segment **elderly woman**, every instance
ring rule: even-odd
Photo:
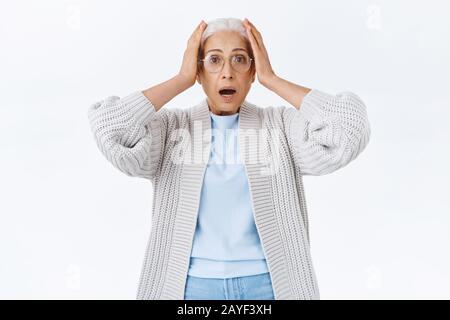
[[[95,140],[102,154],[118,169],[129,176],[148,179],[153,186],[152,224],[138,286],[137,299],[319,299],[319,290],[310,252],[307,210],[302,179],[303,175],[321,175],[328,174],[346,165],[360,154],[369,141],[370,129],[365,105],[356,94],[346,91],[335,95],[297,85],[277,76],[273,70],[260,33],[250,21],[229,18],[200,23],[189,39],[179,74],[169,80],[145,90],[134,92],[123,97],[111,96],[90,106],[88,116]],[[261,84],[289,102],[292,106],[260,107],[245,99],[256,77]],[[163,108],[165,104],[180,93],[194,85],[197,80],[207,96],[191,108]]]

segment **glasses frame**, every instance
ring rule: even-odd
[[[244,72],[241,72],[235,69],[232,64],[231,61],[231,59],[232,57],[240,55],[239,53],[238,53],[225,58],[227,58],[228,59],[224,59],[224,62],[220,70],[214,72],[210,71],[207,70],[210,73],[217,73],[222,71],[224,66],[225,66],[225,60],[229,60],[228,61],[230,64],[231,68],[237,72],[242,73],[248,72],[249,71],[254,60],[254,59],[250,57],[251,56],[247,54],[249,58],[250,62],[250,65],[248,70]],[[204,68],[204,61],[208,59],[206,57],[203,59],[198,59],[198,62],[202,62]],[[218,55],[216,54],[211,54],[208,56],[213,55]],[[204,69],[206,70],[206,68]],[[241,54],[242,56],[242,53]]]

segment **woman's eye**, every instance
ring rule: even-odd
[[[215,56],[211,56],[209,60],[210,62],[216,64],[214,63],[219,63],[220,61],[220,57]]]
[[[246,61],[245,57],[241,55],[242,56],[235,56],[235,61],[239,63],[245,63]]]

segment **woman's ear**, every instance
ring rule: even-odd
[[[197,76],[196,76],[198,84],[202,85],[201,84],[201,82],[199,74],[197,72]]]

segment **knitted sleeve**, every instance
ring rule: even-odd
[[[296,166],[300,167],[300,172],[304,175],[322,175],[330,173],[346,165],[360,154],[368,143],[371,131],[369,123],[365,104],[356,94],[347,91],[332,95],[313,88],[303,99],[300,109],[288,108],[283,108],[283,120],[288,141],[290,145]]]
[[[164,125],[160,117],[153,117],[157,112],[154,106],[141,91],[137,91],[122,98],[115,96],[110,96],[103,100],[95,103],[90,106],[87,113],[92,133],[98,147],[102,153],[111,164],[118,169],[129,176],[145,178],[152,181],[155,175],[163,147],[164,139]]]

